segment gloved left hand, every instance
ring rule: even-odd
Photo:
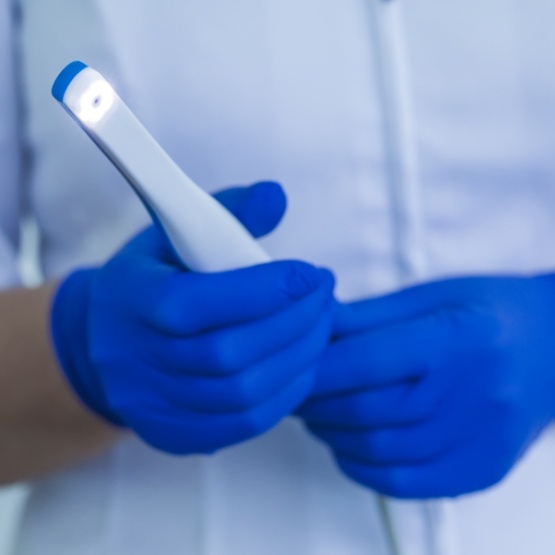
[[[168,453],[186,455],[215,452],[265,433],[293,411],[312,390],[318,357],[328,344],[332,323],[333,277],[330,272],[300,261],[277,261],[227,272],[191,273],[185,269],[163,233],[153,225],[137,235],[102,266],[74,271],[61,282],[53,299],[51,315],[52,338],[63,375],[85,405],[111,423],[131,429],[148,444]],[[254,234],[266,233],[278,223],[285,208],[285,195],[277,184],[262,183],[245,189],[232,189],[217,196]]]
[[[555,274],[531,278],[494,277],[456,279],[430,283],[377,299],[338,306],[335,338],[320,365],[318,381],[311,399],[298,411],[312,432],[331,447],[342,471],[357,482],[388,495],[404,498],[425,498],[453,496],[486,488],[502,479],[555,416]]]

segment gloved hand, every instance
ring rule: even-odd
[[[415,287],[389,296],[341,306],[337,311],[335,336],[320,366],[317,382],[311,398],[298,412],[315,435],[330,446],[342,471],[357,482],[388,495],[404,498],[426,498],[452,496],[487,488],[503,478],[555,415],[555,274],[531,278],[491,277],[446,280]]]
[[[52,313],[52,336],[62,369],[79,397],[92,409],[110,421],[133,430],[149,444],[164,451],[177,454],[208,453],[262,434],[292,412],[302,402],[313,387],[316,362],[328,343],[332,324],[331,308],[334,282],[330,273],[299,261],[276,262],[234,271],[210,274],[189,273],[181,267],[166,239],[155,227],[150,227],[135,238],[102,267],[77,271],[62,283],[55,297]],[[285,208],[285,196],[277,184],[263,183],[252,187],[222,192],[218,197],[257,235],[270,231],[279,221]]]

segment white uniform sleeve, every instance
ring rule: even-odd
[[[19,284],[17,258],[21,209],[21,200],[22,152],[19,127],[20,113],[17,89],[18,82],[16,64],[16,21],[15,2],[8,0],[0,3],[0,194],[0,288],[4,289]]]

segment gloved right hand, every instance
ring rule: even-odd
[[[190,273],[180,265],[166,239],[156,227],[150,227],[135,238],[102,267],[76,271],[63,281],[55,296],[52,311],[52,337],[61,366],[71,385],[85,404],[111,422],[131,429],[149,444],[164,451],[177,454],[208,453],[262,434],[296,409],[311,392],[317,360],[327,345],[331,328],[334,280],[329,272],[299,261],[275,262],[234,271],[210,274]],[[283,211],[276,216],[275,202],[284,206],[282,192],[273,184],[260,184],[249,189],[228,190],[219,197],[251,230],[259,231],[277,224]],[[268,219],[278,220],[268,227]]]

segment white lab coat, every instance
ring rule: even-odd
[[[19,175],[13,97],[6,98],[0,127],[3,202],[0,207],[0,276],[5,287],[16,284],[17,222],[24,209],[35,217],[42,233],[41,260],[46,277],[60,276],[81,264],[100,263],[149,219],[129,188],[50,97],[49,88],[60,67],[78,58],[101,70],[179,164],[207,190],[269,178],[283,182],[291,204],[283,226],[263,244],[274,257],[297,257],[333,268],[338,278],[338,294],[345,299],[361,298],[427,278],[445,275],[509,271],[534,272],[555,268],[555,61],[555,4],[549,0],[209,0],[22,0],[23,15],[18,33],[24,103],[23,134],[33,167],[25,181]],[[209,457],[167,457],[133,440],[123,442],[102,457],[33,484],[15,550],[15,555],[149,555],[153,554],[238,555],[261,553],[268,555],[389,555],[375,495],[341,476],[325,447],[310,438],[298,422],[290,418],[265,436]],[[508,479],[491,491],[443,503],[395,503],[394,515],[406,555],[552,554],[555,548],[555,436],[548,430]],[[8,55],[0,68],[4,77],[13,72]],[[3,27],[9,15],[3,3]]]

